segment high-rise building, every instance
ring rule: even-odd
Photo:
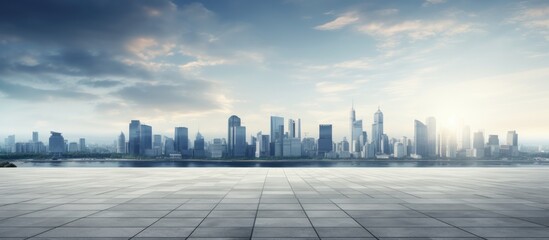
[[[32,133],[32,142],[34,143],[38,143],[39,141],[39,133],[35,131],[33,132]]]
[[[164,154],[168,155],[171,154],[177,153],[177,151],[175,149],[175,143],[174,139],[164,136]]]
[[[265,157],[270,155],[270,142],[269,135],[263,135],[261,131],[257,133],[256,148],[255,156],[256,158]]]
[[[351,144],[350,149],[351,152],[360,152],[362,144],[361,143],[361,137],[363,133],[363,127],[362,120],[355,120],[352,124],[352,129],[350,143]]]
[[[5,139],[5,148],[6,152],[11,153],[11,152],[15,152],[16,148],[15,143],[16,145],[15,139],[15,135],[10,135],[6,138]]]
[[[140,130],[140,154],[143,154],[152,155],[152,127],[148,125],[142,124],[141,123]]]
[[[283,143],[283,156],[286,157],[300,157],[301,155],[301,151],[302,147],[301,142],[298,138],[287,138],[289,139],[285,139]]]
[[[134,155],[139,155],[140,153],[140,144],[141,136],[140,132],[141,128],[141,125],[139,120],[132,120],[130,124],[129,125],[129,143],[128,145],[129,149],[128,150],[129,154]]]
[[[485,149],[485,155],[492,157],[498,157],[500,152],[499,138],[498,135],[489,135],[488,137],[488,141],[487,145]]]
[[[234,129],[234,138],[233,140],[234,144],[233,153],[232,157],[244,157],[246,154],[247,145],[246,138],[246,128],[243,126],[236,126],[232,129]]]
[[[275,156],[275,147],[277,147],[282,150],[284,134],[284,118],[282,117],[275,116],[271,116],[270,121],[270,133],[271,143],[270,141],[271,147],[270,145],[271,156]]]
[[[473,147],[474,151],[473,152],[473,156],[477,158],[481,158],[485,156],[485,150],[484,133],[481,131],[477,131],[479,132],[475,132],[473,136]]]
[[[74,142],[70,142],[68,148],[68,152],[78,152],[79,150],[79,148],[78,143]]]
[[[320,124],[319,127],[318,151],[318,155],[322,157],[327,153],[331,152],[333,148],[332,133],[332,125],[330,124]]]
[[[154,153],[155,156],[162,155],[163,150],[162,141],[162,135],[158,134],[154,134],[156,135],[153,135],[152,149]]]
[[[403,149],[404,153],[403,152],[404,156],[408,156],[409,153],[407,145],[408,145],[408,138],[405,136],[403,136],[400,141],[403,145],[404,151]]]
[[[51,131],[51,135],[49,138],[49,152],[55,154],[57,154],[64,153],[66,149],[65,144],[65,140],[62,135],[62,133]]]
[[[463,149],[470,149],[471,147],[471,142],[470,144],[471,139],[470,132],[470,127],[468,126],[464,126],[461,133],[462,142],[461,147]]]
[[[428,117],[426,120],[427,131],[428,139],[427,152],[427,156],[432,157],[436,157],[436,150],[437,146],[436,135],[437,137],[436,130],[436,119],[433,117]]]
[[[219,158],[223,157],[223,154],[225,147],[222,140],[223,139],[215,138],[209,146],[209,156],[212,158]]]
[[[122,131],[118,137],[117,146],[117,153],[121,153],[122,154],[126,153],[126,143],[125,136],[123,132]]]
[[[394,145],[394,157],[397,158],[402,158],[406,156],[405,149],[405,147],[403,143],[401,142],[395,142]]]
[[[353,101],[349,115],[349,130],[350,142],[352,143],[355,138],[354,137],[354,124],[356,120],[356,113],[354,107],[354,103]],[[354,150],[353,148],[352,150]]]
[[[236,128],[234,127],[238,127],[241,126],[241,120],[238,116],[234,115],[233,115],[229,117],[228,121],[228,125],[227,152],[229,156],[235,156],[236,136]]]
[[[421,122],[417,120],[415,120],[414,129],[414,147],[413,152],[416,156],[417,157],[423,157],[428,156],[428,133],[427,126]]]
[[[372,126],[372,143],[374,147],[376,153],[382,153],[381,144],[382,139],[383,141],[383,133],[384,135],[383,128],[383,121],[384,123],[383,114],[378,107],[378,111],[374,114],[374,123]]]
[[[291,119],[288,119],[288,138],[296,138],[296,124],[295,120]]]
[[[298,119],[297,128],[297,137],[300,141],[301,139],[301,119]]]
[[[514,130],[512,131],[508,131],[507,134],[507,140],[506,138],[507,145],[512,146],[518,146],[518,134]]]
[[[447,156],[447,148],[448,132],[446,128],[444,128],[440,131],[438,139],[438,156],[442,158],[448,157]]]
[[[205,155],[205,143],[204,138],[201,134],[200,132],[197,132],[194,142],[193,155],[193,157],[204,157]]]
[[[188,129],[185,127],[175,127],[174,142],[174,150],[179,153],[183,155],[187,152],[189,148],[188,144],[189,140],[188,135]]]
[[[447,130],[447,137],[446,142],[447,140],[446,152],[445,156],[448,158],[455,158],[457,155],[457,141],[456,137],[455,130],[451,129],[453,130]]]
[[[87,148],[85,138],[80,138],[79,141],[78,147],[78,151],[82,152],[86,152],[87,150]]]

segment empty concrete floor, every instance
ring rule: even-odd
[[[14,239],[85,239],[89,238],[120,239],[205,239],[209,238],[252,239],[292,238],[309,239],[488,239],[549,238],[549,168],[20,168],[0,170],[0,237]]]

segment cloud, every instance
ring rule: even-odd
[[[333,30],[340,29],[351,24],[356,23],[359,19],[358,15],[354,12],[348,12],[327,23],[314,27],[314,29],[321,30]]]
[[[549,41],[549,6],[545,6],[543,7],[537,7],[525,8],[517,12],[514,17],[510,18],[509,22],[513,23],[517,23],[524,27],[524,28],[528,30],[532,30],[536,34],[540,34],[545,37],[545,39]]]
[[[0,92],[8,98],[13,99],[27,101],[41,101],[64,100],[93,100],[97,98],[95,95],[74,90],[66,89],[48,89],[36,88],[19,84],[14,84],[0,79]]]
[[[471,31],[472,29],[470,24],[459,23],[452,20],[429,21],[415,20],[410,21],[405,21],[397,24],[375,23],[366,24],[358,28],[360,31],[375,37],[391,37],[399,35],[404,35],[414,40],[426,39],[425,38],[439,35],[450,36]]]
[[[423,6],[427,6],[432,5],[445,3],[447,1],[445,0],[425,0],[425,3],[424,1]]]
[[[121,81],[111,80],[95,80],[87,79],[85,80],[81,80],[77,83],[90,87],[97,88],[109,88],[121,85],[122,83]]]
[[[317,91],[321,93],[334,93],[352,90],[354,88],[352,84],[342,83],[323,81],[325,82],[320,82],[315,85]]]

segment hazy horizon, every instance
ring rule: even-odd
[[[363,119],[363,128],[370,135],[374,112],[380,107],[385,117],[385,131],[390,137],[413,136],[415,118],[423,122],[429,116],[436,117],[438,127],[469,125],[472,131],[483,130],[486,134],[498,134],[504,144],[507,130],[517,130],[520,144],[549,145],[549,43],[549,3],[545,1],[464,1],[439,0],[393,1],[318,1],[296,0],[271,1],[6,1],[0,3],[0,140],[15,133],[17,142],[30,140],[32,131],[39,131],[41,140],[46,141],[50,130],[61,132],[71,142],[83,137],[90,143],[111,143],[122,130],[127,136],[129,120],[137,119],[153,127],[153,133],[173,137],[174,126],[188,127],[191,140],[199,129],[207,140],[227,137],[227,119],[232,115],[240,116],[248,136],[270,131],[269,117],[273,115],[302,120],[302,136],[318,137],[318,124],[333,124],[335,143],[349,136],[349,112],[353,101],[357,119]]]

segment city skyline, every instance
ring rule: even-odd
[[[464,125],[470,126],[471,136],[478,130],[503,137],[511,129],[520,133],[520,143],[537,145],[549,143],[548,81],[549,3],[542,1],[417,1],[261,1],[115,1],[111,2],[79,1],[75,3],[42,1],[10,1],[0,3],[0,139],[15,134],[20,142],[31,138],[31,131],[39,131],[42,142],[49,131],[62,132],[66,138],[76,142],[83,136],[88,143],[112,143],[122,130],[128,140],[127,123],[130,119],[138,119],[154,127],[153,133],[171,136],[175,126],[186,126],[190,139],[199,130],[206,140],[227,135],[226,120],[232,114],[241,118],[246,130],[246,138],[259,132],[269,135],[270,115],[302,121],[301,136],[318,138],[318,124],[332,124],[334,141],[352,137],[348,115],[352,104],[356,112],[355,120],[362,120],[362,128],[370,136],[375,111],[380,106],[385,116],[384,132],[391,137],[414,139],[414,119],[423,122],[430,116],[437,118],[437,127],[449,125],[459,129]]]

